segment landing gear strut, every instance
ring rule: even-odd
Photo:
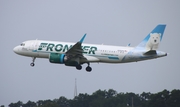
[[[30,67],[31,65],[32,67],[36,64],[34,63],[36,58],[37,57],[33,57],[32,59],[32,63],[30,63]]]

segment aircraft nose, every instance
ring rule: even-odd
[[[18,49],[19,51],[18,46],[17,46],[15,47],[14,47],[13,51],[16,53],[18,53]]]

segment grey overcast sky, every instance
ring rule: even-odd
[[[86,93],[91,94],[99,89],[104,90],[113,89],[118,92],[132,92],[136,93],[149,92],[154,93],[159,92],[165,89],[169,90],[180,89],[180,55],[179,57],[180,49],[180,0],[152,0],[148,1],[140,0],[71,0],[0,0],[0,44],[1,48],[0,73],[0,105],[7,105],[13,102],[22,101],[25,103],[29,100],[34,101],[58,98],[64,96],[69,99],[72,99],[74,94],[75,78],[77,78],[77,85],[78,93]],[[141,42],[144,38],[157,24],[167,24],[163,39],[160,46],[159,50],[169,53],[167,57],[145,61],[125,64],[108,64],[98,63],[91,64],[93,71],[89,73],[85,71],[86,64],[83,65],[83,69],[81,71],[77,71],[74,67],[68,67],[62,64],[51,64],[48,59],[36,59],[34,68],[30,66],[32,59],[29,57],[20,56],[14,53],[12,49],[24,41],[34,39],[52,40],[61,41],[78,42],[85,32],[87,35],[84,41],[85,43],[102,44],[125,46],[130,43],[134,46]]]

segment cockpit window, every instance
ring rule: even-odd
[[[20,46],[25,46],[25,44],[23,43],[21,43]]]

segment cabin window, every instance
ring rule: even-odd
[[[21,43],[20,46],[25,46],[25,44],[23,43]]]

